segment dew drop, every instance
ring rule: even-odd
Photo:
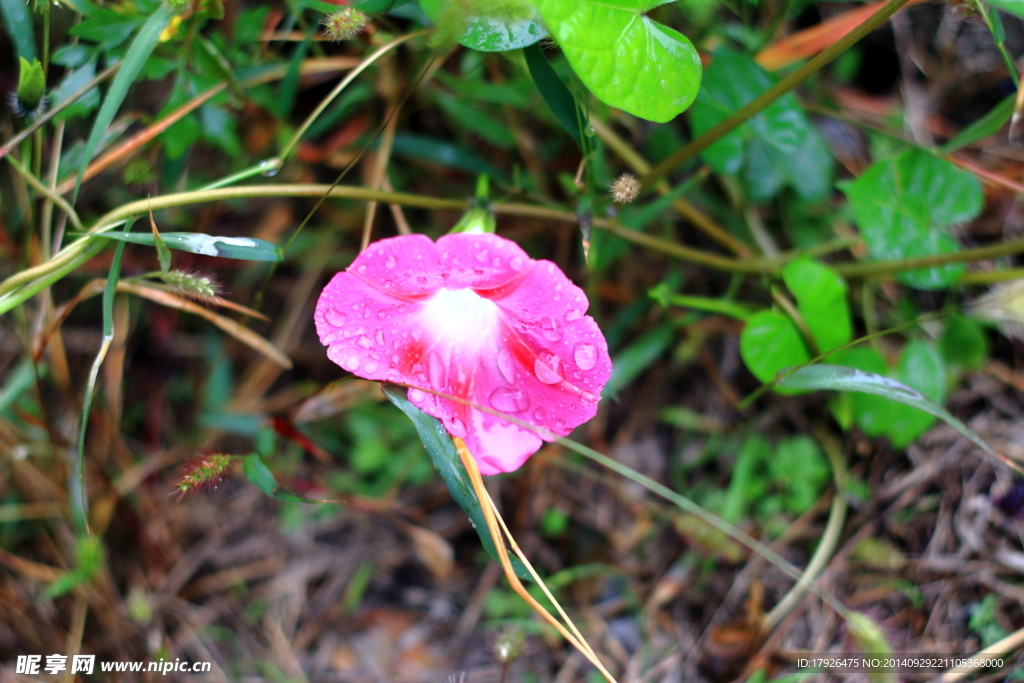
[[[407,308],[406,304],[399,304],[397,308],[397,312],[401,314],[402,313],[404,313]]]
[[[573,370],[573,378],[578,380],[582,378],[582,374],[579,370],[575,370],[574,372]]]
[[[416,403],[421,403],[425,400],[426,396],[423,392],[417,389],[410,389],[408,393],[408,398],[411,402]]]
[[[393,255],[389,255],[385,260],[384,264],[386,268],[391,269],[395,268],[397,263],[397,259]]]
[[[584,134],[588,137],[594,137],[596,133],[595,127],[592,125],[588,125],[584,130]]]
[[[387,312],[386,311],[382,309],[377,312],[377,317],[382,320],[387,318],[388,316]]]
[[[385,381],[390,382],[396,383],[401,381],[400,374],[395,370],[392,369],[387,371],[385,375]]]
[[[329,345],[335,342],[338,336],[335,332],[330,332],[322,337],[321,342],[325,345]]]
[[[572,322],[582,317],[582,310],[575,308],[567,311],[564,317],[566,322]]]
[[[333,308],[327,308],[324,313],[325,320],[330,324],[336,327],[340,327],[344,325],[347,316],[342,312]]]
[[[348,357],[344,363],[344,368],[351,372],[355,372],[359,369],[360,365],[360,358],[355,355]]]
[[[365,274],[367,270],[367,266],[364,264],[362,264],[357,267],[357,272],[361,274]]]
[[[539,422],[544,421],[547,417],[547,412],[544,408],[540,407],[535,410],[533,414],[533,419]]]
[[[363,371],[368,374],[375,373],[379,368],[379,363],[371,361],[364,366]]]
[[[401,359],[399,355],[395,354],[391,356],[391,360],[393,364],[397,365],[400,363]]]
[[[502,264],[502,262],[500,258],[496,256],[492,260],[492,266],[495,268],[500,268]]]
[[[538,379],[545,384],[556,384],[562,381],[562,376],[560,371],[561,359],[550,352],[541,352],[535,360],[534,365],[534,371]]]
[[[510,260],[509,265],[511,269],[518,272],[522,270],[525,266],[525,262],[522,256],[515,256]]]
[[[373,343],[367,336],[363,335],[358,338],[356,342],[361,348],[369,350],[369,349],[373,348]]]
[[[581,401],[586,405],[593,405],[597,403],[597,397],[592,393],[587,391],[583,391],[581,395]]]
[[[440,356],[437,352],[431,351],[428,356],[428,376],[431,387],[436,390],[443,388],[446,384],[446,367]]]
[[[576,345],[574,352],[574,359],[578,367],[583,370],[590,370],[596,365],[598,356],[596,347],[592,344],[588,343],[580,343]]]
[[[393,282],[390,280],[386,280],[384,283],[384,287],[389,290],[393,288]]]
[[[508,387],[499,387],[492,392],[488,401],[493,409],[506,413],[517,413],[526,411],[530,405],[530,399],[520,390]]]
[[[569,408],[571,412],[572,412],[576,411],[577,407],[576,404],[570,404]]]
[[[555,425],[557,429],[561,430],[565,428],[565,422],[563,419],[559,418],[555,420]]]
[[[545,339],[552,342],[560,340],[563,336],[561,324],[554,318],[549,316],[542,319],[540,323],[541,332]]]
[[[460,438],[466,436],[466,428],[464,423],[458,418],[453,418],[450,426],[449,430],[451,434]]]
[[[507,383],[512,384],[516,381],[516,374],[514,369],[513,360],[509,351],[503,348],[497,353],[497,365],[500,373]]]
[[[383,330],[378,329],[375,334],[374,338],[377,345],[381,346],[385,346],[385,340]]]
[[[481,262],[486,262],[488,258],[489,254],[489,250],[481,250],[476,255],[477,260]]]

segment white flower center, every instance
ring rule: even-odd
[[[480,296],[470,289],[453,290],[441,289],[424,305],[424,321],[438,337],[460,345],[470,344],[476,347],[491,336],[498,318],[499,310],[496,304]]]

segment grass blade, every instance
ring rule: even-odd
[[[531,76],[546,103],[559,122],[582,149],[583,145],[580,124],[584,119],[572,94],[554,71],[538,44],[534,44],[522,49],[531,75]]]
[[[281,250],[274,244],[261,239],[242,237],[238,238],[216,236],[200,233],[179,232],[159,233],[166,247],[198,254],[242,260],[276,262],[282,260]],[[98,233],[91,236],[144,245],[158,247],[156,239],[153,234],[137,233]]]
[[[76,201],[84,172],[105,130],[110,126],[128,91],[155,47],[161,34],[170,21],[173,11],[168,3],[160,6],[142,27],[125,56],[120,69],[112,82],[91,130],[77,175],[72,204]]]
[[[411,419],[430,458],[454,499],[467,514],[488,554],[498,562],[498,558],[494,540],[488,531],[486,519],[468,474],[462,464],[457,449],[440,421],[420,410],[407,399],[405,387],[385,384],[382,389],[386,397]],[[531,579],[530,573],[517,557],[509,556],[517,576],[523,579]]]
[[[85,489],[84,472],[85,442],[88,425],[88,420],[96,382],[99,370],[114,339],[113,308],[121,267],[125,243],[121,241],[117,246],[103,294],[102,313],[102,324],[103,334],[102,343],[92,365],[86,386],[80,423],[76,467],[76,482],[71,483],[69,492],[72,503],[72,516],[76,531],[79,535],[88,534],[88,497]],[[129,220],[125,225],[124,230],[129,231],[134,220]]]
[[[815,364],[800,368],[782,378],[778,383],[779,387],[802,390],[823,390],[852,391],[877,395],[919,409],[943,420],[963,436],[988,453],[996,456],[995,451],[977,434],[943,408],[929,400],[915,390],[887,377],[848,367],[823,364]]]

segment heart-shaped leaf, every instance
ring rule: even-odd
[[[699,88],[702,66],[696,50],[685,36],[650,19],[646,13],[665,0],[535,0],[536,8],[580,79],[594,95],[608,104],[644,119],[665,123],[686,109],[692,102]]]
[[[981,211],[983,199],[980,183],[973,175],[923,150],[909,149],[895,157],[876,162],[856,180],[841,186],[847,196],[856,222],[873,259],[882,260],[910,258],[960,251],[959,244],[942,229],[970,219]],[[907,284],[920,289],[936,289],[950,285],[958,279],[964,268],[963,264],[950,264],[943,266],[903,272],[898,278]]]
[[[463,29],[454,39],[462,45],[481,51],[490,52],[508,51],[530,46],[548,35],[535,8],[523,0],[483,0],[475,3],[469,16],[464,15],[470,4],[457,0],[421,0],[421,6],[429,19],[437,25],[442,33],[452,25]]]

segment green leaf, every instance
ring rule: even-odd
[[[701,153],[701,158],[719,174],[741,175],[751,199],[764,201],[774,197],[783,186],[792,186],[802,198],[812,201],[825,200],[832,187],[833,160],[821,137],[813,127],[794,97],[789,93],[777,100],[736,130],[717,141]],[[776,80],[749,56],[729,49],[719,49],[705,74],[704,81],[690,114],[694,135],[700,136],[775,84]]]
[[[463,14],[470,5],[459,0],[421,0],[421,6],[431,21],[437,25],[444,41],[448,32],[462,30],[454,40],[467,47],[484,52],[500,52],[523,48],[535,43],[548,35],[535,8],[528,3],[520,0],[477,0],[472,6],[473,15]]]
[[[85,168],[102,136],[113,120],[130,87],[155,47],[160,36],[174,14],[170,4],[163,4],[147,20],[124,57],[121,67],[115,76],[92,127],[78,171],[72,204],[77,197]]]
[[[877,395],[892,401],[919,409],[945,421],[959,433],[989,454],[994,454],[994,450],[979,436],[942,407],[929,400],[919,392],[895,380],[876,374],[848,367],[816,364],[800,368],[781,380],[780,385],[790,388],[802,390],[830,390],[859,392]]]
[[[382,389],[386,397],[411,419],[435,468],[442,478],[455,501],[467,514],[485,549],[491,557],[497,560],[496,547],[486,525],[481,506],[451,438],[439,420],[421,411],[406,398],[406,389],[395,385],[385,384]],[[531,579],[530,575],[521,561],[510,553],[509,557],[517,575],[523,579]]]
[[[942,357],[934,345],[915,339],[907,345],[903,352],[894,376],[900,383],[917,390],[927,399],[940,403],[944,398],[947,381],[945,367]],[[911,443],[934,423],[934,416],[912,407],[897,404],[892,412],[891,423],[887,433],[896,448],[902,448]]]
[[[663,123],[673,119],[692,103],[699,88],[702,66],[697,52],[685,36],[650,19],[647,13],[666,0],[534,0],[537,9],[577,75],[592,93],[604,102],[641,118]]]
[[[24,0],[0,0],[0,16],[6,29],[7,33],[14,45],[17,56],[23,59],[32,60],[37,57],[34,35],[34,28],[29,6]]]
[[[1018,17],[1024,18],[1024,0],[988,0],[988,4],[1003,10]]]
[[[163,242],[170,248],[204,255],[252,261],[269,261],[274,262],[282,260],[280,249],[274,244],[257,238],[212,236],[200,233],[173,232],[161,234]],[[110,239],[149,246],[156,246],[156,241],[153,234],[137,233],[107,233],[90,234],[89,237]]]
[[[585,119],[572,94],[555,72],[541,48],[535,44],[524,49],[523,53],[531,76],[545,102],[558,121],[582,149],[583,143],[580,127]]]
[[[54,106],[58,105],[87,84],[96,76],[96,69],[97,59],[93,57],[77,68],[68,72],[52,94],[51,98]],[[55,117],[56,121],[65,121],[84,116],[88,114],[100,104],[100,92],[98,88],[92,88],[67,108]]]
[[[973,319],[960,315],[952,315],[947,318],[945,330],[939,342],[939,347],[947,365],[959,370],[972,370],[981,367],[988,357],[988,341],[979,323]]]
[[[138,16],[129,16],[107,9],[100,9],[88,19],[71,28],[69,33],[86,41],[98,43],[102,50],[107,51],[121,44],[140,26],[144,24],[146,18]]]
[[[947,155],[963,147],[993,135],[1000,130],[1005,123],[1010,120],[1013,113],[1016,98],[1015,94],[1006,97],[985,115],[962,130],[939,149],[942,155]],[[1024,0],[1018,0],[1023,12],[1024,10]]]
[[[36,367],[30,358],[25,358],[11,371],[7,373],[4,384],[0,390],[0,412],[6,411],[18,400],[23,393],[36,383]],[[40,373],[44,373],[48,366],[40,364],[39,369]]]
[[[740,350],[741,356],[751,373],[763,383],[773,380],[779,370],[808,362],[811,357],[797,328],[789,318],[771,311],[763,311],[748,319],[740,338]]]
[[[947,161],[915,148],[907,150],[895,157],[876,162],[855,181],[841,184],[848,198],[853,215],[873,259],[882,260],[911,258],[959,251],[960,246],[942,229],[974,218],[981,210],[983,197],[979,181],[971,174],[957,168]],[[950,285],[959,278],[965,267],[961,264],[949,264],[944,266],[903,272],[897,277],[906,284],[921,289],[937,289]]]
[[[850,341],[852,337],[851,319],[847,301],[847,289],[845,281],[831,269],[806,258],[789,262],[783,270],[784,281],[797,300],[799,312],[807,326],[820,352],[830,351]]]
[[[278,484],[273,474],[258,454],[253,454],[243,458],[243,472],[247,479],[258,487],[267,496],[286,501],[317,504],[322,502],[299,496],[285,489]]]

